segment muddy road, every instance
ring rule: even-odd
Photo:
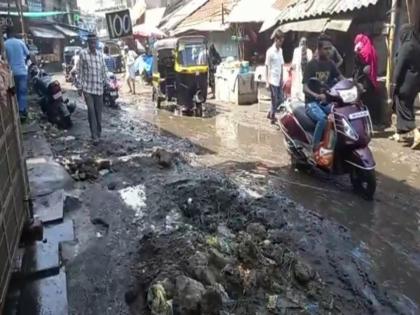
[[[57,160],[67,167],[75,180],[74,190],[68,191],[66,215],[75,221],[78,242],[64,246],[63,250],[69,282],[70,309],[72,314],[147,314],[151,310],[156,314],[200,314],[213,314],[211,310],[220,310],[222,314],[418,314],[420,302],[420,233],[419,189],[420,155],[383,139],[375,139],[373,144],[378,164],[378,192],[374,202],[366,202],[353,195],[347,178],[335,178],[320,173],[312,174],[300,173],[290,168],[278,129],[268,125],[263,112],[256,107],[238,107],[214,105],[211,117],[203,119],[173,116],[169,111],[153,109],[149,88],[143,88],[141,97],[124,96],[121,110],[106,109],[104,115],[104,140],[97,148],[90,145],[86,114],[82,101],[74,116],[75,128],[65,133],[45,124],[45,129]],[[111,162],[100,166],[96,162],[101,159]],[[78,99],[74,92],[68,91],[70,98]]]

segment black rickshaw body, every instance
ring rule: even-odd
[[[161,101],[176,101],[176,104],[187,110],[193,110],[197,105],[201,106],[207,100],[208,74],[208,70],[207,45],[205,36],[184,36],[186,37],[164,39],[156,42],[153,48],[153,98],[159,108]]]

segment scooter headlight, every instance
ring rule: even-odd
[[[343,131],[346,136],[355,141],[357,141],[359,138],[358,134],[355,131],[349,122],[344,118],[342,120],[343,127]]]
[[[338,90],[338,93],[344,103],[353,103],[357,101],[358,101],[359,95],[358,89],[355,85],[354,87],[348,90]]]

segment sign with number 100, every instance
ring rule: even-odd
[[[132,25],[129,10],[122,10],[124,11],[119,11],[106,14],[106,17],[109,35],[111,39],[126,37],[132,35]]]

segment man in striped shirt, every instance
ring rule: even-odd
[[[107,68],[105,63],[103,54],[97,50],[96,43],[97,45],[97,36],[92,34],[88,36],[88,49],[81,52],[78,67],[78,71],[80,83],[79,92],[81,94],[83,93],[88,109],[88,118],[94,146],[98,144],[100,140],[102,128],[101,127],[103,101],[104,83],[106,82],[107,74]]]

